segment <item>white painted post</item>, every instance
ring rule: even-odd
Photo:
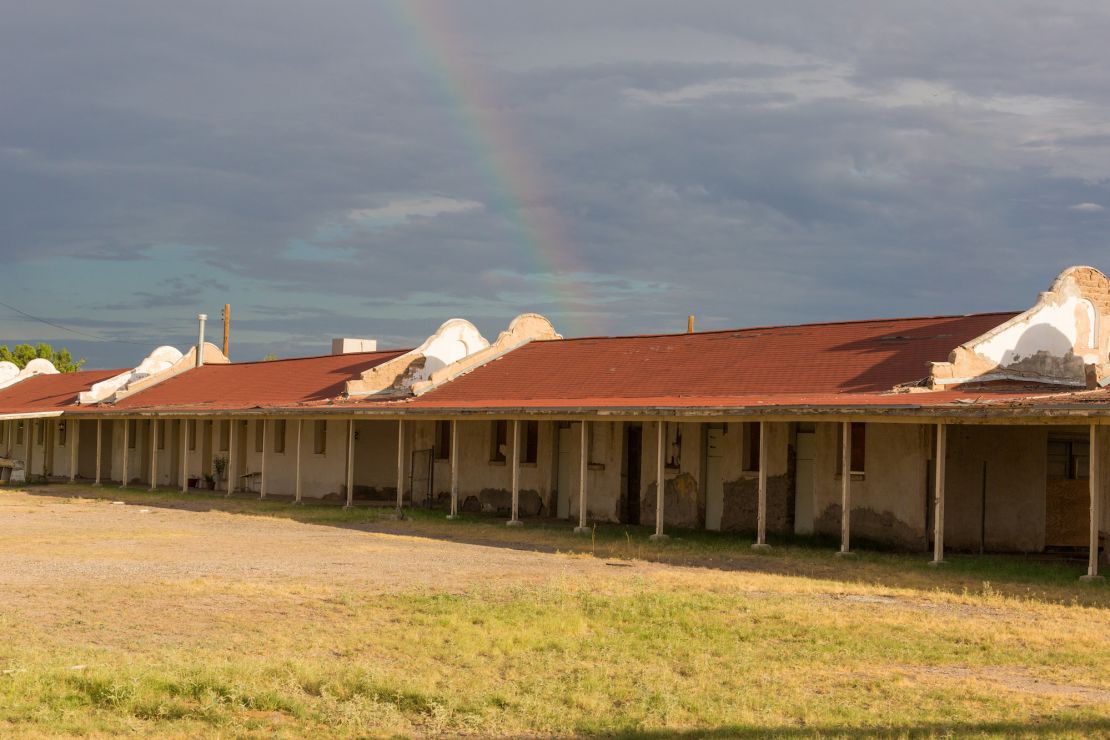
[[[841,528],[841,545],[837,556],[848,556],[852,554],[849,549],[851,497],[850,493],[851,477],[851,422],[842,422],[842,443],[841,454],[842,480],[841,503],[842,507]]]
[[[228,419],[226,422],[228,426],[229,441],[227,462],[225,466],[225,474],[227,478],[225,485],[226,490],[225,497],[230,497],[235,489],[235,444],[238,430],[236,419]]]
[[[451,433],[450,456],[451,474],[450,493],[451,497],[450,506],[450,513],[447,518],[453,519],[458,517],[459,473],[458,428],[458,424],[457,420],[451,420]]]
[[[759,463],[758,486],[757,519],[757,540],[752,546],[752,550],[769,550],[770,546],[766,542],[767,498],[768,478],[767,461],[766,422],[761,420],[759,424]]]
[[[96,435],[96,453],[94,486],[98,487],[101,485],[102,465],[102,420],[97,418]]]
[[[181,419],[179,422],[179,432],[181,436],[181,489],[182,493],[188,493],[188,419]]]
[[[945,506],[946,451],[947,445],[947,425],[939,422],[936,426],[935,478],[934,513],[934,552],[933,559],[930,564],[936,566],[944,563]]]
[[[348,437],[346,467],[346,484],[347,494],[345,507],[349,508],[353,506],[353,468],[354,418],[348,421]]]
[[[650,536],[650,540],[663,540],[668,538],[664,531],[665,459],[666,421],[660,420],[657,424],[657,448],[656,452],[657,474],[656,528],[655,533]]]
[[[75,483],[77,475],[79,435],[79,420],[69,420],[65,422],[67,425],[67,443],[70,444],[70,484]]]
[[[267,458],[268,428],[269,424],[267,419],[263,418],[261,423],[262,429],[262,448],[260,468],[260,500],[265,499],[267,486],[266,465]]]
[[[151,492],[157,489],[157,448],[158,426],[158,419],[150,419],[149,426],[150,430],[151,446],[150,488]]]
[[[295,503],[300,504],[302,500],[301,458],[302,452],[302,441],[303,421],[299,418],[297,421],[296,433],[297,437],[296,450],[295,475]]]
[[[579,507],[579,525],[573,529],[575,533],[584,534],[590,531],[587,525],[587,494],[588,472],[588,426],[589,422],[584,419],[581,423],[580,448],[580,484]]]
[[[130,441],[129,436],[130,424],[130,420],[125,418],[122,420],[123,426],[122,467],[120,488],[127,487],[129,476],[129,453]]]
[[[1080,579],[1084,581],[1100,581],[1104,578],[1098,574],[1099,534],[1101,494],[1100,475],[1101,471],[1099,451],[1097,445],[1098,441],[1097,428],[1096,424],[1092,423],[1089,428],[1089,488],[1090,502],[1089,525],[1089,554],[1088,573]]]
[[[399,511],[403,509],[403,504],[405,489],[404,473],[405,471],[405,434],[404,419],[398,419],[398,447],[397,470],[397,497],[396,506]]]
[[[519,420],[513,420],[511,465],[512,463],[511,484],[511,518],[506,524],[510,526],[522,526],[523,522],[519,518],[519,453],[520,441],[519,437],[520,425]]]

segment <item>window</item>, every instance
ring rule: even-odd
[[[58,447],[65,447],[67,443],[68,421],[59,421],[58,424],[57,429]]]
[[[166,430],[167,424],[165,420],[160,420],[156,421],[157,427],[156,431],[157,435],[157,450],[164,450],[166,447]]]
[[[850,426],[850,442],[851,446],[850,459],[850,474],[855,475],[864,475],[866,466],[866,423],[854,422]],[[843,424],[837,424],[837,475],[841,475],[843,471]]]
[[[285,420],[275,420],[273,423],[273,433],[274,437],[273,446],[273,452],[277,454],[284,454],[286,447],[286,424]]]
[[[743,470],[746,472],[759,472],[760,466],[761,424],[758,422],[746,422],[743,426]]]
[[[327,421],[316,421],[314,424],[314,444],[313,449],[315,454],[323,455],[326,454],[327,440]]]
[[[451,433],[452,421],[439,420],[435,422],[435,440],[434,444],[435,454],[435,459],[440,460],[446,460],[450,459],[451,453]]]
[[[230,420],[217,422],[219,426],[219,452],[228,452],[230,447],[230,438],[232,422]]]
[[[681,431],[681,424],[677,423],[669,423],[663,422],[665,437],[664,451],[665,469],[681,469],[682,436]]]
[[[191,425],[187,421],[185,422],[188,427],[188,432],[187,436],[188,440],[188,451],[196,451],[197,429],[198,422],[194,421]]]
[[[505,454],[507,447],[507,422],[503,420],[497,420],[490,423],[490,453],[489,460],[493,463],[503,463],[507,460]]]
[[[261,453],[264,451],[265,421],[256,421],[254,425],[254,447],[256,453]]]
[[[136,449],[137,445],[138,427],[138,420],[128,420],[127,422],[126,432],[128,436],[128,449]]]
[[[522,433],[521,445],[521,462],[525,464],[536,464],[538,459],[538,446],[539,426],[538,421],[526,421],[522,422],[521,435]]]
[[[1051,479],[1084,480],[1089,478],[1089,442],[1084,440],[1072,440],[1050,439],[1047,448],[1048,455],[1047,476]]]

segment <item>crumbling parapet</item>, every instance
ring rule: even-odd
[[[1110,279],[1093,267],[1078,266],[1062,271],[1048,291],[1041,294],[1035,306],[982,335],[954,349],[946,363],[932,363],[928,386],[935,389],[976,381],[1010,380],[1052,384],[1082,388],[1088,384],[1087,366],[1105,364],[1110,358]]]

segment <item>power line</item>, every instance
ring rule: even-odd
[[[7,303],[0,301],[0,305],[28,319],[39,322],[52,327],[78,335],[104,342],[123,343],[141,346],[149,346],[149,342],[140,342],[123,339],[114,339],[72,328],[60,324],[40,317],[35,316]]]

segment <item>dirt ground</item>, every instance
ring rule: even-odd
[[[467,544],[266,517],[230,513],[144,506],[94,499],[56,497],[57,490],[50,495],[6,491],[0,501],[0,588],[31,585],[78,583],[82,585],[151,582],[196,578],[260,583],[297,580],[355,585],[362,591],[390,593],[427,587],[445,591],[495,579],[530,582],[615,575],[630,577],[665,566],[646,563],[623,563],[616,569],[597,559]]]

